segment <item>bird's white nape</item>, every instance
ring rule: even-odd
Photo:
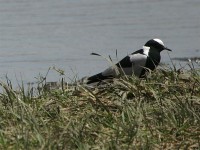
[[[150,47],[144,46],[143,47],[143,52],[147,57],[149,54]]]
[[[164,46],[163,40],[162,42],[161,40],[156,38],[157,39],[152,39],[155,41],[159,43],[159,44]]]

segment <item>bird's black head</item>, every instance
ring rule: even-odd
[[[164,46],[164,43],[159,39],[152,39],[148,41],[144,46],[145,46],[156,49],[157,50],[160,52],[163,50],[167,50],[170,51],[172,50]]]

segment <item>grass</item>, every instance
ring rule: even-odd
[[[161,70],[159,69],[151,73],[147,78],[142,80],[135,77],[122,77],[116,80],[111,84],[107,84],[103,87],[95,88],[91,89],[81,85],[73,86],[67,86],[62,84],[62,88],[53,90],[44,87],[45,80],[39,83],[37,88],[31,88],[25,90],[22,83],[19,90],[14,90],[9,82],[5,83],[1,82],[1,86],[3,90],[0,96],[0,149],[81,149],[114,149],[118,150],[125,149],[200,149],[200,70],[191,68],[189,71],[183,70],[184,71],[173,69]]]

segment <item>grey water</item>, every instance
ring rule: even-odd
[[[191,57],[200,56],[200,0],[123,0],[61,0],[57,1],[53,0],[0,0],[0,80],[4,80],[6,75],[13,82],[20,80],[27,82],[34,82],[39,75],[45,76],[49,68],[54,66],[58,69],[62,69],[65,73],[67,80],[73,79],[76,75],[79,78],[97,73],[105,69],[109,64],[104,58],[90,55],[93,51],[106,57],[111,56],[115,62],[130,53],[141,48],[147,40],[154,38],[158,38],[162,39],[167,47],[171,48],[173,52],[169,53],[166,51],[162,52],[162,63],[170,63],[170,58],[180,57]],[[52,70],[48,73],[47,81],[58,81],[60,77],[56,71]],[[116,48],[117,50],[117,59],[116,56]]]

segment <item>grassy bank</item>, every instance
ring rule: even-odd
[[[0,149],[120,149],[199,149],[200,145],[200,70],[192,70],[183,72],[179,70],[158,70],[152,73],[147,79],[143,80],[133,77],[124,77],[117,80],[112,84],[107,85],[104,87],[91,89],[83,86],[65,86],[63,85],[61,89],[51,90],[44,88],[44,82],[38,84],[38,89],[31,88],[25,91],[22,85],[20,91],[15,91],[10,84],[0,83],[4,92],[0,96]]]

